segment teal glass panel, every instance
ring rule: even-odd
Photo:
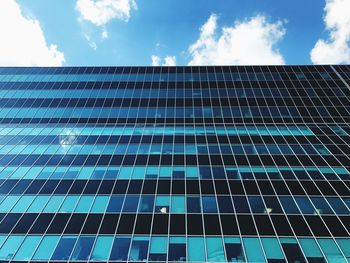
[[[346,257],[349,262],[350,262],[350,240],[349,238],[345,239],[347,238],[338,238],[340,239],[336,239],[336,241],[341,249],[343,253]]]
[[[268,260],[273,259],[284,259],[283,253],[281,249],[281,247],[277,238],[261,238],[262,243],[265,253],[266,257]]]
[[[95,240],[95,237],[93,236],[82,236],[78,238],[78,239],[71,257],[71,260],[88,260],[92,248]]]
[[[33,260],[49,260],[59,240],[60,236],[44,236],[33,257]]]
[[[50,198],[50,196],[44,196],[38,195],[32,203],[28,209],[27,212],[31,212],[36,213],[42,212],[46,204]]]
[[[159,237],[155,236],[151,238],[150,253],[151,254],[166,254],[167,252],[168,242],[168,238],[166,237]]]
[[[20,199],[12,209],[11,212],[16,213],[21,213],[26,212],[26,211],[30,205],[33,201],[35,197],[36,196],[22,196]]]
[[[132,174],[133,167],[121,167],[118,178],[121,179],[130,179]]]
[[[188,257],[188,261],[193,262],[203,262],[205,261],[205,257],[204,238],[202,237],[188,237],[187,242]]]
[[[0,205],[0,211],[1,213],[5,213],[10,212],[10,211],[14,206],[17,202],[19,200],[20,196],[7,196]]]
[[[94,201],[93,205],[91,209],[91,213],[104,213],[106,210],[107,206],[109,202],[109,196],[96,196],[95,200]]]
[[[56,213],[60,207],[65,197],[66,196],[51,196],[51,197],[44,209],[44,212],[51,213]]]
[[[1,248],[3,244],[6,240],[7,236],[5,235],[0,235],[0,248]]]
[[[210,262],[225,262],[224,250],[223,245],[222,239],[219,237],[206,237],[207,261]]]
[[[185,213],[185,197],[183,196],[177,196],[173,195],[171,198],[171,212],[174,213]]]
[[[159,172],[159,177],[162,178],[171,178],[172,174],[172,169],[173,171],[172,167],[161,166]]]
[[[134,167],[133,173],[132,175],[132,179],[144,179],[146,174],[146,167]]]
[[[95,245],[91,254],[90,260],[95,261],[106,261],[109,259],[109,255],[111,250],[112,243],[114,238],[111,236],[98,236],[96,240]]]
[[[0,249],[0,260],[7,260],[12,259],[18,248],[21,244],[24,238],[24,236],[9,236]]]
[[[260,263],[265,262],[265,258],[258,238],[243,238],[243,242],[248,262]]]
[[[18,250],[14,258],[16,260],[30,260],[32,256],[42,237],[43,236],[27,236],[26,238],[19,249]]]
[[[77,237],[73,236],[62,236],[51,258],[51,260],[68,260],[71,254],[77,239]]]
[[[67,195],[67,196],[64,201],[61,207],[60,208],[59,212],[70,213],[72,213],[74,210],[79,200],[79,196],[73,195]]]
[[[325,255],[328,262],[333,263],[341,263],[346,262],[346,260],[342,255],[340,251],[333,240],[331,239],[317,239],[318,242],[322,250]]]
[[[170,196],[165,196],[159,195],[157,196],[156,197],[155,212],[162,213],[167,213],[169,212],[170,204]]]
[[[94,200],[94,196],[81,196],[81,197],[76,208],[75,207],[75,212],[87,213],[89,212],[91,207]]]
[[[298,240],[306,258],[321,258],[323,257],[321,252],[315,240],[311,238],[299,238]]]

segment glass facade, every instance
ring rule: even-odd
[[[121,67],[4,68],[0,68],[0,262],[6,262],[208,262],[333,263],[350,262],[350,65],[330,66]]]

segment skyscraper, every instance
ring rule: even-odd
[[[40,261],[101,262],[113,261],[152,262],[180,261],[197,262],[350,262],[350,66],[337,66],[121,67],[4,68],[0,69],[0,262]]]

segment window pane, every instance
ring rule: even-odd
[[[146,195],[148,196],[142,196],[141,199],[139,207],[139,212],[153,212],[154,200],[154,196],[150,196]]]
[[[202,196],[203,210],[204,213],[217,213],[218,211],[217,212],[216,198],[213,196]]]
[[[186,251],[185,238],[183,237],[170,237],[169,243],[168,258],[169,261],[186,261]]]
[[[132,243],[130,251],[129,260],[132,261],[143,261],[147,260],[148,247],[149,245],[148,236],[147,238],[139,237],[135,237]]]
[[[65,197],[63,196],[51,196],[51,197],[46,206],[44,209],[44,212],[52,213],[56,213],[61,205]]]
[[[71,258],[71,260],[87,260],[90,254],[95,238],[96,237],[86,237],[80,236],[76,244],[73,252]]]
[[[195,262],[204,262],[205,260],[204,243],[204,239],[201,237],[188,237],[188,244],[187,242],[188,250],[188,261]]]
[[[14,258],[14,259],[19,260],[30,260],[32,256],[42,237],[40,236],[27,236],[26,238],[17,252]]]
[[[200,213],[201,211],[201,206],[199,197],[190,196],[188,197],[187,198],[187,213]]]
[[[332,239],[319,239],[317,240],[322,250],[326,257],[328,262],[333,263],[340,263],[344,262],[345,263],[346,261],[339,250],[335,243]]]
[[[112,196],[109,201],[108,207],[107,208],[107,212],[121,212],[121,209],[123,204],[124,196]]]
[[[243,238],[243,241],[246,253],[247,260],[250,262],[257,262],[255,263],[265,262],[265,259],[259,242],[258,238]]]
[[[155,212],[162,213],[167,213],[169,212],[170,204],[170,196],[159,196],[159,194],[156,198]]]
[[[39,246],[34,255],[33,260],[49,260],[57,244],[60,237],[58,236],[45,236],[42,240]]]
[[[31,212],[35,213],[42,212],[46,204],[50,197],[48,196],[37,196],[28,209],[27,212]]]
[[[171,201],[171,212],[174,213],[185,213],[185,197],[183,196],[172,196]]]
[[[350,239],[347,239],[343,238],[341,239],[336,239],[336,240],[342,251],[347,258],[347,259],[350,263]]]
[[[225,262],[225,259],[223,246],[222,239],[218,237],[207,237],[206,239],[207,259],[208,262]]]
[[[123,212],[136,212],[137,210],[139,198],[139,196],[127,196],[125,199],[124,205],[123,208]]]
[[[93,251],[91,255],[91,260],[98,261],[106,261],[108,260],[111,249],[111,246],[113,241],[113,237],[111,236],[101,236],[97,237],[95,245]]]
[[[24,238],[24,236],[9,236],[3,245],[0,250],[0,259],[5,260],[11,259],[15,253],[22,242]]]
[[[59,211],[61,212],[68,213],[73,212],[79,200],[79,196],[72,196],[70,195],[66,197]]]
[[[116,237],[114,240],[114,241],[110,257],[110,260],[127,260],[128,256],[129,249],[131,240],[131,238],[125,237]]]
[[[62,236],[62,237],[57,246],[51,259],[52,260],[68,260],[70,255],[72,251],[77,238],[73,236]]]
[[[261,238],[262,242],[265,253],[268,260],[271,259],[284,259],[283,253],[280,245],[277,238]]]
[[[94,200],[94,196],[81,196],[81,197],[77,206],[75,210],[75,212],[86,213],[88,213],[90,210],[92,203]]]
[[[166,237],[152,237],[151,242],[149,257],[149,261],[165,261],[166,259],[168,243],[168,238]]]
[[[325,262],[325,260],[324,260],[321,252],[315,240],[310,238],[302,238],[298,240],[304,253],[308,261],[313,261],[320,260],[317,262]]]
[[[109,200],[109,196],[96,196],[94,203],[91,209],[91,213],[104,213],[106,210]]]
[[[224,240],[225,244],[225,248],[227,261],[232,262],[246,262],[244,255],[242,245],[239,238],[225,238]]]

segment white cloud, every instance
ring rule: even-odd
[[[53,44],[48,45],[39,21],[35,19],[24,16],[19,5],[15,0],[0,0],[0,34],[1,38],[0,43],[0,64],[4,66],[60,66],[65,62],[64,54],[58,50],[58,46]]]
[[[109,21],[113,19],[117,19],[122,20],[127,22],[130,17],[130,13],[132,9],[137,9],[137,6],[135,0],[77,0],[76,7],[80,14],[83,20],[89,21],[97,26],[102,26],[106,25]]]
[[[152,66],[176,66],[176,57],[174,56],[167,56],[163,59],[163,63],[162,60],[159,56],[154,55],[153,54],[151,58],[152,62]]]
[[[201,28],[201,32],[197,41],[188,48],[191,58],[189,65],[203,65],[252,64],[265,64],[284,64],[284,58],[275,46],[281,40],[285,34],[286,30],[282,21],[278,21],[274,23],[269,23],[264,16],[258,15],[244,21],[236,21],[233,27],[223,27],[219,35],[217,33],[217,21],[218,17],[213,13]]]
[[[311,60],[314,64],[327,64],[350,63],[350,17],[349,13],[350,7],[350,0],[326,0],[325,13],[324,20],[326,28],[329,32],[329,39],[327,40],[319,39],[316,43],[310,54]]]

